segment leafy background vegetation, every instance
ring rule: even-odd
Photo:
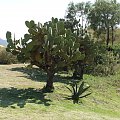
[[[18,63],[17,57],[13,55],[12,54],[7,52],[5,47],[3,46],[1,47],[0,48],[0,64],[10,64],[14,63],[12,64]]]

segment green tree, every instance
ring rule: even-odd
[[[90,2],[82,2],[75,4],[73,2],[69,4],[68,7],[66,15],[67,22],[66,24],[66,28],[70,28],[73,33],[76,32],[76,29],[80,29],[81,30],[77,32],[77,34],[79,37],[79,44],[80,42],[79,50],[83,53],[85,54],[85,59],[83,60],[78,60],[78,61],[74,63],[74,69],[75,69],[73,74],[73,78],[75,78],[79,76],[80,79],[83,79],[84,68],[85,64],[89,61],[87,60],[91,61],[93,60],[89,60],[94,57],[89,55],[94,55],[92,54],[96,52],[94,51],[93,50],[94,43],[89,33],[88,32],[87,28],[88,26],[87,16],[90,10],[91,4]]]
[[[63,20],[59,20],[56,18],[52,18],[52,20],[48,22],[44,23],[44,25],[40,24],[41,23],[35,24],[36,23],[32,20],[30,21],[26,21],[25,23],[28,28],[28,33],[24,35],[24,38],[19,40],[12,40],[11,32],[7,32],[6,34],[7,42],[8,42],[7,51],[17,55],[19,61],[25,62],[26,60],[30,60],[31,64],[31,65],[35,65],[43,69],[47,74],[47,82],[45,88],[48,92],[53,90],[54,86],[53,87],[53,82],[54,74],[58,71],[65,66],[72,66],[72,63],[76,61],[81,60],[84,58],[84,54],[81,54],[81,52],[79,50],[80,43],[78,41],[78,36],[76,33],[72,33],[70,29],[66,29],[64,26],[64,22]]]
[[[111,30],[112,34],[111,32],[112,36],[112,46],[113,44],[113,43],[115,40],[114,30],[117,28],[116,25],[120,24],[120,3],[116,3],[118,2],[116,0],[112,0],[114,1],[111,1],[112,7],[111,5],[112,8],[111,9],[115,11],[112,11],[113,16],[111,18],[111,23],[110,21],[111,28]]]
[[[76,6],[77,15],[80,20],[80,22],[83,29],[83,26],[88,26],[89,23],[88,22],[87,17],[89,13],[91,7],[91,3],[88,1],[89,2],[84,2],[78,3],[74,6]]]
[[[68,5],[68,7],[66,13],[65,20],[66,18],[65,27],[71,29],[72,32],[74,32],[75,28],[79,21],[77,19],[77,10],[76,5],[72,2],[71,1]]]
[[[120,4],[115,1],[117,0],[96,0],[96,1],[92,6],[89,14],[88,15],[87,19],[89,20],[91,28],[97,33],[98,37],[104,32],[106,33],[106,46],[108,46],[110,41],[110,30],[112,30],[112,41],[113,43],[114,35],[114,30],[117,24],[118,25],[120,22]]]
[[[79,27],[81,27],[83,33],[83,26],[86,27],[88,26],[87,16],[89,12],[91,7],[91,3],[89,2],[82,2],[75,4],[72,2],[71,1],[68,5],[67,11],[66,12],[66,16],[65,17],[67,21],[66,20],[67,24],[66,22],[68,29],[69,27],[72,31],[73,33],[75,29]]]

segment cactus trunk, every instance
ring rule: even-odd
[[[54,90],[53,81],[54,75],[53,71],[48,71],[47,74],[47,79],[45,89],[46,92],[53,92]]]

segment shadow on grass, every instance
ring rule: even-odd
[[[28,68],[20,67],[16,67],[8,70],[14,71],[18,71],[23,73],[25,75],[21,76],[17,76],[20,77],[25,77],[30,79],[34,81],[45,82],[47,80],[47,76],[45,72],[44,72],[38,68],[26,69]],[[66,76],[55,75],[54,78],[54,82],[58,82],[66,84],[70,84],[69,83],[72,79],[73,78],[68,76],[64,77]]]
[[[43,104],[46,106],[50,106],[50,102],[53,102],[49,99],[47,99],[45,98],[46,94],[44,92],[43,94],[41,90],[34,89],[34,88],[23,89],[19,89],[12,87],[10,88],[0,88],[0,107],[6,107],[11,106],[12,108],[16,108],[12,105],[16,104],[21,108],[23,108],[26,104],[27,103]]]

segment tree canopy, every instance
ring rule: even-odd
[[[90,25],[91,28],[97,32],[98,36],[102,33],[105,32],[107,36],[106,37],[106,45],[108,46],[110,39],[110,29],[112,29],[112,34],[117,24],[118,25],[120,22],[120,3],[116,3],[118,2],[115,0],[96,0],[96,1],[92,6],[90,10],[90,13],[88,14],[88,18]]]

